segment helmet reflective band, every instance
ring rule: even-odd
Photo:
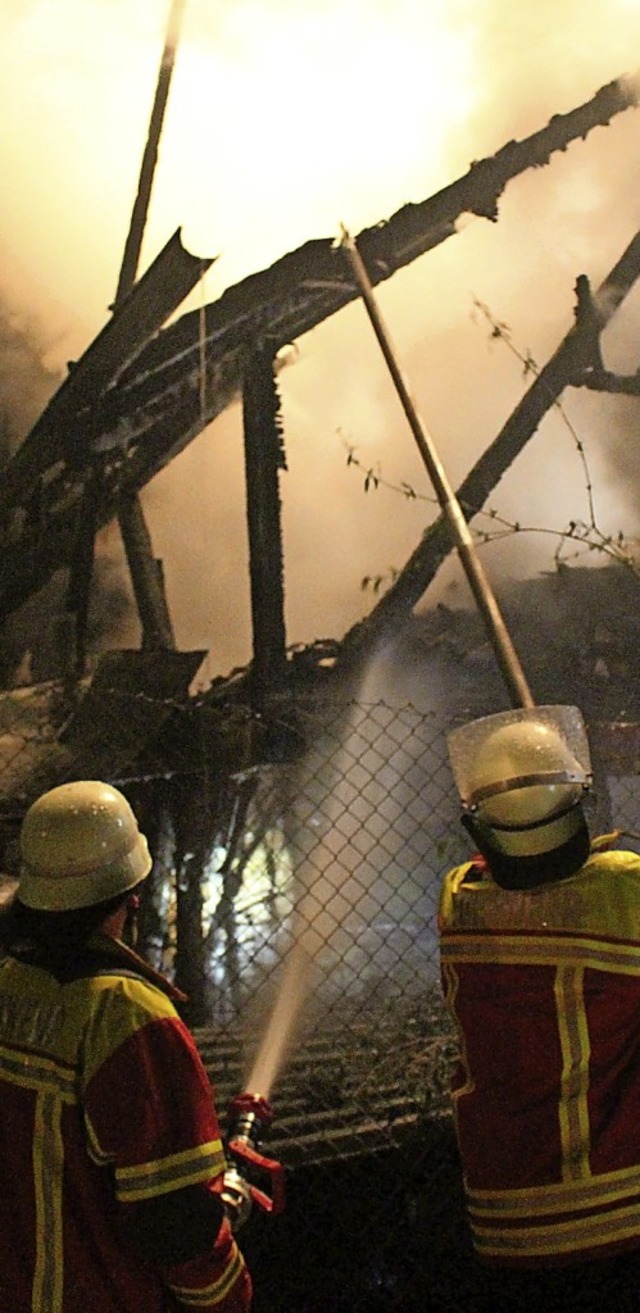
[[[52,911],[71,910],[91,906],[125,892],[146,877],[152,865],[146,839],[139,831],[135,816],[128,802],[120,792],[109,785],[98,781],[82,781],[62,785],[44,794],[29,808],[23,823],[20,840],[22,861],[19,897],[24,904],[35,909]]]

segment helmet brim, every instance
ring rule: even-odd
[[[128,853],[117,860],[96,870],[66,876],[64,882],[60,880],[52,881],[49,876],[36,873],[23,861],[18,893],[21,902],[34,910],[49,911],[72,911],[97,904],[127,892],[146,878],[151,870],[152,862],[145,836],[138,834],[136,843]]]

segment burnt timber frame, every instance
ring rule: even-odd
[[[274,352],[311,329],[358,297],[359,291],[333,238],[312,241],[229,289],[203,312],[188,313],[166,329],[159,327],[183,298],[172,284],[172,308],[162,305],[162,281],[154,280],[149,314],[145,319],[143,285],[152,290],[151,270],[140,280],[58,390],[12,460],[4,467],[0,498],[0,621],[8,616],[72,560],[86,484],[93,475],[97,452],[100,457],[100,479],[95,508],[96,527],[106,523],[241,393],[255,340],[268,340]],[[566,114],[554,116],[544,128],[520,141],[511,141],[491,157],[473,164],[467,174],[424,202],[406,205],[389,219],[359,233],[357,240],[374,286],[454,234],[460,216],[466,212],[496,222],[500,196],[510,180],[528,168],[544,166],[554,154],[640,102],[633,80],[619,79],[602,88],[592,99]],[[207,265],[184,252],[175,234],[173,254],[185,285]]]
[[[243,412],[249,557],[253,635],[253,660],[251,670],[251,702],[256,710],[262,709],[267,695],[283,692],[286,682],[287,666],[284,609],[284,569],[279,488],[279,470],[286,469],[273,349],[268,343],[259,345],[247,356],[243,392]]]

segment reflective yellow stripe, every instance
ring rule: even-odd
[[[640,1209],[637,1201],[631,1205],[607,1214],[598,1213],[587,1218],[519,1228],[493,1229],[472,1223],[476,1248],[484,1254],[496,1257],[542,1257],[550,1254],[577,1253],[636,1237],[640,1238]]]
[[[196,1289],[184,1287],[172,1286],[170,1287],[183,1305],[196,1308],[221,1302],[228,1294],[240,1276],[245,1266],[242,1256],[234,1241],[229,1262],[222,1276],[215,1282],[205,1288]]]
[[[61,1313],[63,1292],[62,1182],[63,1178],[62,1102],[55,1094],[41,1092],[36,1101],[33,1154],[36,1219],[36,1260],[32,1298],[32,1313]]]
[[[15,1049],[8,1046],[0,1046],[0,1078],[21,1087],[39,1091],[47,1091],[58,1096],[68,1103],[76,1102],[76,1085],[75,1074],[68,1064],[61,1063],[53,1059]]]
[[[490,964],[505,965],[530,965],[555,967],[561,962],[581,964],[586,969],[620,972],[631,975],[640,975],[640,944],[616,944],[593,937],[551,935],[536,937],[528,932],[522,935],[510,935],[495,931],[487,934],[447,932],[442,936],[441,955],[444,964],[450,957],[457,963],[471,964],[485,961]]]
[[[587,1178],[579,1183],[570,1180],[539,1186],[533,1186],[512,1190],[507,1189],[486,1191],[467,1190],[467,1198],[470,1211],[479,1221],[483,1216],[516,1220],[545,1215],[558,1215],[583,1209],[604,1208],[616,1202],[637,1195],[640,1199],[640,1166],[635,1166]]]
[[[561,1093],[558,1110],[562,1150],[562,1171],[564,1180],[578,1180],[590,1176],[590,1128],[588,1106],[590,1043],[584,1004],[584,971],[575,966],[564,966],[556,972],[554,987],[557,1010],[557,1017],[562,1054]]]
[[[224,1170],[226,1163],[222,1142],[218,1139],[171,1155],[163,1159],[123,1168],[116,1169],[116,1192],[119,1199],[129,1202],[165,1193],[187,1185],[209,1180]]]
[[[446,962],[442,969],[445,1004],[456,1024],[458,1044],[458,1060],[466,1078],[452,1092],[452,1100],[454,1117],[457,1122],[457,1101],[463,1095],[471,1093],[475,1090],[475,1080],[471,1072],[469,1063],[464,1030],[460,1024],[456,1012],[456,1004],[459,987],[459,975],[452,964]]]

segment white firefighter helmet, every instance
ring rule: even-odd
[[[465,810],[474,814],[481,826],[490,831],[492,847],[509,856],[535,856],[557,849],[574,835],[583,821],[579,805],[591,779],[590,758],[584,725],[577,708],[541,707],[490,716],[454,732],[449,739],[450,756]]]
[[[134,814],[127,800],[116,788],[99,781],[80,781],[61,785],[45,793],[31,805],[25,816],[20,834],[21,872],[18,894],[21,902],[33,909],[48,911],[70,911],[91,906],[110,899],[132,888],[147,876],[152,864],[145,836],[140,831]]]

